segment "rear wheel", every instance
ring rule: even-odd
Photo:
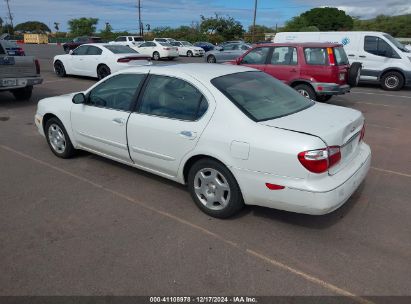
[[[187,57],[192,57],[193,56],[193,52],[189,50],[188,52],[187,50]]]
[[[243,208],[244,204],[240,189],[233,175],[223,164],[211,159],[201,159],[192,166],[188,175],[188,185],[190,193],[197,206],[205,213],[216,218],[226,218],[231,216],[238,212]]]
[[[14,95],[15,99],[21,101],[30,99],[32,95],[33,86],[28,86],[26,87],[12,90],[12,94]]]
[[[216,63],[216,59],[214,55],[209,55],[207,58],[207,62],[210,63]]]
[[[332,95],[318,95],[316,99],[317,101],[321,102],[325,102],[331,99],[332,97]]]
[[[103,65],[98,66],[97,71],[97,75],[99,80],[100,80],[110,75],[111,73],[110,68],[106,65],[103,64]]]
[[[294,89],[297,91],[303,96],[310,99],[315,100],[316,100],[316,94],[313,88],[310,86],[306,84],[299,84],[294,87]]]
[[[54,68],[55,72],[58,77],[65,77],[66,75],[65,67],[64,66],[62,62],[60,61],[56,61],[54,64]]]
[[[381,85],[384,90],[394,91],[399,90],[404,86],[404,78],[401,73],[395,71],[391,71],[384,74],[381,78]]]
[[[63,125],[60,120],[54,117],[55,118],[51,118],[46,122],[45,131],[47,142],[50,148],[55,155],[61,158],[69,158],[75,154],[75,150],[67,133]]]
[[[157,61],[160,60],[160,54],[158,52],[154,52],[152,58],[153,56],[153,59]]]

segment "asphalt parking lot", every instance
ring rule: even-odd
[[[366,142],[371,145],[373,156],[372,167],[365,181],[345,205],[333,213],[322,216],[309,216],[250,206],[239,215],[226,221],[210,218],[197,209],[184,187],[164,179],[88,153],[82,153],[70,161],[55,157],[35,128],[33,119],[37,102],[42,98],[86,89],[97,80],[77,77],[57,78],[52,71],[52,55],[63,52],[60,46],[25,46],[27,54],[36,55],[40,60],[44,83],[36,87],[30,102],[16,102],[10,93],[0,93],[0,295],[302,295],[356,295],[359,302],[384,302],[383,298],[369,296],[411,296],[411,135],[411,88],[389,93],[374,85],[360,86],[348,94],[331,99],[330,103],[360,110],[366,118]],[[179,58],[176,62],[202,62],[201,58]]]

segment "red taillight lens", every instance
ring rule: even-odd
[[[332,146],[327,148],[300,152],[298,155],[298,158],[300,162],[305,168],[311,172],[316,173],[323,173],[327,171],[331,167],[338,163],[341,159],[341,154],[339,146]]]
[[[167,48],[163,48],[163,50],[171,50],[171,48],[165,47]]]
[[[127,63],[131,61],[140,60],[151,60],[151,58],[147,57],[125,57],[123,58],[119,58],[117,61],[117,62],[122,63]]]
[[[365,124],[364,124],[361,130],[359,141],[362,141],[364,139],[365,133]]]
[[[333,50],[332,48],[327,48],[327,51],[330,65],[334,66],[335,65],[335,61],[334,57]]]
[[[40,74],[40,65],[38,60],[36,59],[35,59],[36,73],[39,74]]]

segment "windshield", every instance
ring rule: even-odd
[[[396,39],[390,35],[386,34],[382,35],[386,38],[392,43],[399,49],[404,52],[409,53],[410,51],[401,43]]]
[[[214,79],[210,82],[218,89],[238,107],[242,111],[250,118],[255,121],[262,121],[269,120],[289,115],[303,110],[313,105],[314,102],[301,95],[296,91],[275,78],[264,73],[265,72],[243,72],[222,76]]]
[[[133,49],[132,50],[129,46],[121,45],[105,45],[103,46],[112,52],[112,53],[117,54],[118,54],[137,53],[139,53]]]
[[[192,46],[192,44],[191,43],[186,41],[182,41],[181,43],[185,46]]]

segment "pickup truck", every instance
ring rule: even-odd
[[[38,60],[31,56],[10,56],[7,50],[9,42],[5,40],[0,40],[0,91],[10,91],[17,100],[29,100],[32,94],[33,85],[41,84],[43,80],[40,75],[40,66]]]

